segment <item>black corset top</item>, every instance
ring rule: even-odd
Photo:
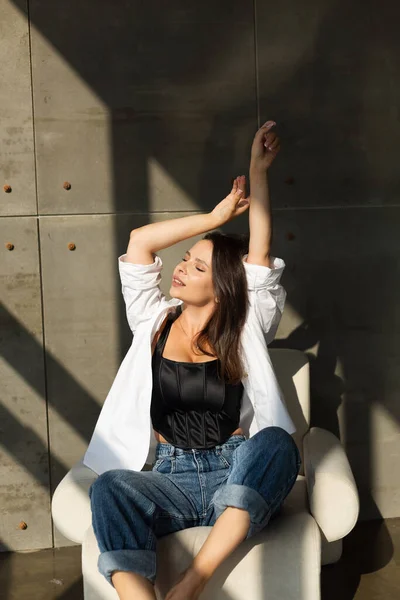
[[[153,428],[158,432],[170,443],[177,447],[188,449],[197,448],[208,448],[224,443],[239,426],[241,402],[243,391],[243,384],[231,385],[218,378],[219,359],[196,363],[171,360],[162,356],[172,323],[181,314],[179,310],[168,315],[167,322],[157,342],[152,359],[152,369],[153,383],[151,405],[151,416]]]

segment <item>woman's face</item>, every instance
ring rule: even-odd
[[[172,284],[169,292],[172,298],[178,298],[185,302],[199,306],[204,306],[211,303],[215,305],[215,295],[213,287],[212,274],[212,257],[213,245],[210,240],[201,240],[194,245],[189,250],[183,257],[174,270],[173,277],[177,277],[186,285],[182,286],[173,286]]]

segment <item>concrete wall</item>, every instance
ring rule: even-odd
[[[3,549],[30,549],[70,543],[52,530],[50,511],[51,493],[70,466],[83,454],[103,402],[131,340],[119,284],[117,257],[125,251],[130,230],[149,222],[208,211],[228,193],[231,177],[247,172],[251,142],[258,125],[270,118],[277,120],[282,150],[270,173],[275,228],[273,252],[288,263],[283,282],[288,292],[287,308],[273,346],[300,348],[309,353],[312,369],[312,421],[339,434],[347,449],[361,494],[363,518],[400,516],[399,357],[399,181],[397,169],[399,85],[395,1],[377,14],[374,3],[322,0],[283,0],[277,6],[265,1],[181,2],[122,3],[29,1],[1,0],[0,80],[1,184],[0,223],[1,349],[0,368],[0,533]],[[163,252],[165,292],[173,269],[187,245],[186,241]],[[248,221],[246,215],[228,224],[226,231],[247,231]]]

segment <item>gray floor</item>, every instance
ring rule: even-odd
[[[398,600],[400,596],[400,518],[383,521],[376,521],[359,523],[345,541],[343,555],[340,563],[322,568],[322,600]],[[82,582],[80,572],[80,547],[75,546],[59,549],[52,549],[27,553],[0,553],[0,600],[82,600]]]

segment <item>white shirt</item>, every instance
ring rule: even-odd
[[[132,343],[120,366],[101,411],[83,461],[85,465],[99,474],[111,469],[122,468],[140,471],[146,463],[150,464],[154,461],[157,441],[153,432],[150,414],[152,390],[152,361],[151,344],[167,313],[184,302],[178,298],[166,299],[159,286],[163,264],[160,257],[154,253],[154,263],[147,265],[128,263],[125,254],[118,258],[119,270],[128,323],[134,335]],[[273,267],[246,263],[247,253],[243,259],[248,285],[249,304],[248,315],[241,335],[242,357],[247,375],[242,380],[244,388],[239,426],[247,437],[251,437],[261,429],[273,425],[281,427],[291,434],[297,429],[290,417],[269,356],[267,345],[273,340],[281,318],[287,294],[279,282],[285,267],[283,259],[271,257]]]

